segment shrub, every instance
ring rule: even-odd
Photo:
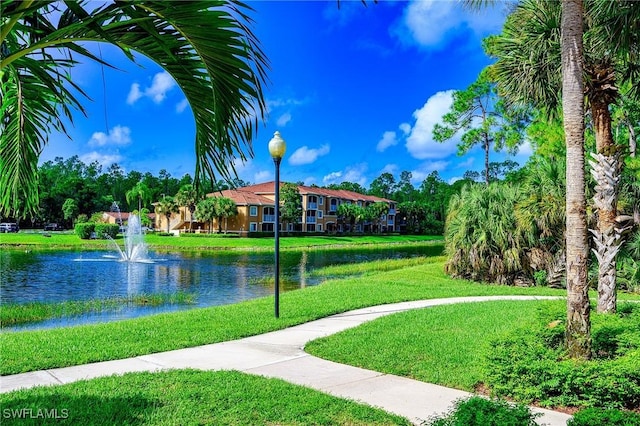
[[[82,239],[90,239],[95,227],[95,223],[85,222],[83,223],[78,223],[76,224],[74,229],[76,234]]]
[[[105,239],[108,237],[115,239],[119,231],[119,225],[115,224],[96,223],[95,226],[96,237],[101,239]]]
[[[488,400],[479,396],[475,396],[467,399],[458,400],[455,404],[453,410],[442,417],[436,416],[427,420],[423,425],[434,426],[533,426],[537,424],[534,419],[540,414],[532,414],[528,406],[517,404],[510,404],[504,401],[498,400]]]
[[[521,402],[530,403],[536,401],[545,406],[567,406],[634,409],[640,406],[640,351],[640,338],[631,331],[640,328],[640,306],[624,307],[621,314],[593,315],[592,328],[593,344],[595,359],[587,362],[581,362],[563,358],[565,354],[562,335],[564,330],[563,320],[553,320],[552,310],[542,311],[539,329],[524,329],[492,342],[487,357],[486,383],[495,395],[513,398]]]
[[[640,426],[640,414],[612,409],[607,409],[589,408],[576,412],[571,420],[567,421],[567,426],[599,426],[603,425],[612,426]]]

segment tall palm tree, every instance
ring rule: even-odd
[[[583,43],[583,0],[563,0],[562,5],[561,33],[562,83],[562,107],[564,122],[567,161],[566,176],[567,191],[566,198],[566,240],[567,262],[567,310],[566,343],[569,355],[575,358],[591,359],[591,326],[587,279],[587,264],[588,252],[584,160],[584,126]]]
[[[170,231],[170,227],[171,217],[174,213],[179,213],[179,206],[175,201],[173,197],[168,196],[164,196],[161,200],[157,202],[155,206],[155,210],[156,214],[164,215],[166,219],[167,223],[167,233],[171,232]]]
[[[137,199],[138,203],[138,211],[141,215],[142,208],[146,203],[151,201],[152,197],[151,191],[149,187],[140,180],[133,188],[125,193],[126,202],[130,205],[133,201]]]
[[[215,170],[228,179],[233,173],[233,158],[251,155],[251,143],[259,121],[264,117],[265,105],[263,90],[267,61],[251,28],[250,7],[236,0],[200,0],[184,2],[134,0],[125,2],[94,2],[90,0],[32,1],[0,0],[0,201],[0,215],[8,215],[19,210],[22,201],[26,207],[19,212],[24,215],[38,207],[37,168],[39,156],[52,129],[67,133],[62,116],[72,120],[74,110],[85,112],[81,101],[87,96],[71,77],[71,69],[82,60],[94,61],[109,66],[107,62],[91,53],[84,43],[89,42],[109,43],[119,47],[125,56],[134,61],[136,52],[153,60],[172,76],[187,98],[195,118],[196,179],[206,174],[213,176]]]
[[[622,242],[622,232],[616,219],[618,215],[617,208],[618,188],[622,164],[620,160],[621,152],[614,142],[612,131],[612,119],[609,108],[618,98],[618,85],[629,81],[635,85],[631,93],[638,93],[638,81],[640,77],[640,37],[636,32],[615,30],[615,19],[623,16],[634,26],[632,17],[640,15],[640,3],[591,0],[585,3],[583,11],[585,26],[583,39],[584,45],[584,55],[582,71],[584,75],[584,87],[596,140],[596,153],[592,154],[593,160],[589,161],[596,182],[594,202],[597,212],[597,228],[592,230],[599,264],[598,290],[599,294],[598,312],[614,312],[616,304],[616,274],[615,259]],[[560,64],[561,50],[561,15],[567,4],[542,0],[527,0],[521,2],[505,24],[503,34],[489,41],[489,51],[499,57],[494,69],[502,93],[509,97],[516,93],[521,97],[527,95],[533,102],[553,109],[559,102],[559,95],[562,84],[556,64]]]
[[[194,231],[193,230],[193,221],[198,201],[202,198],[197,188],[191,184],[188,184],[181,187],[179,191],[175,196],[175,200],[180,206],[184,206],[188,208],[190,212],[190,232]]]

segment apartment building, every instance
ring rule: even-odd
[[[344,190],[335,190],[299,185],[298,190],[302,199],[302,215],[297,223],[281,223],[281,231],[333,233],[346,231],[350,228],[340,220],[337,214],[339,206],[344,203],[357,205],[364,207],[377,202],[385,202],[388,206],[388,210],[380,220],[356,224],[355,232],[396,232],[396,203],[391,200]],[[198,232],[216,232],[220,230],[245,235],[249,232],[273,232],[275,225],[275,183],[271,181],[232,190],[228,190],[207,194],[208,197],[221,196],[232,199],[237,204],[238,214],[219,225],[215,219],[213,224],[199,223],[195,217],[193,231]],[[172,232],[184,232],[189,230],[190,216],[189,210],[181,206],[180,211],[170,222]],[[166,229],[166,222],[162,225],[163,218],[158,215],[160,229]]]

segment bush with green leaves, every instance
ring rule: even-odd
[[[536,426],[535,418],[540,414],[533,414],[526,405],[518,404],[512,404],[498,399],[490,400],[478,396],[474,396],[467,399],[458,400],[451,411],[443,416],[435,416],[422,423],[426,426]]]
[[[96,237],[100,239],[105,239],[108,237],[112,239],[116,238],[120,228],[118,224],[96,223],[95,228]]]
[[[446,252],[449,258],[445,265],[445,271],[454,277],[481,281],[496,282],[502,284],[513,284],[516,279],[528,276],[530,282],[532,274],[528,272],[530,268],[523,248],[526,247],[526,236],[519,230],[514,212],[515,205],[523,198],[518,188],[508,185],[495,183],[487,186],[477,184],[465,186],[461,192],[451,198],[446,222],[445,235]]]
[[[637,409],[640,405],[640,340],[637,331],[640,327],[640,306],[633,304],[621,305],[618,314],[596,314],[592,316],[593,359],[589,361],[579,361],[566,359],[563,341],[565,315],[561,304],[549,305],[540,314],[540,322],[537,329],[522,329],[492,342],[486,355],[487,361],[486,383],[494,395],[511,398],[526,403],[536,402],[543,406],[562,406],[595,407],[615,409]]]
[[[588,408],[575,413],[572,419],[567,422],[567,426],[600,426],[604,425],[609,426],[640,426],[640,414],[632,412],[612,409],[608,409]]]
[[[90,239],[91,235],[94,231],[95,227],[96,224],[91,222],[86,222],[82,223],[78,223],[76,224],[74,229],[76,234],[82,239]]]

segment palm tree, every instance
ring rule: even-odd
[[[222,219],[228,220],[228,218],[237,215],[238,212],[236,203],[231,199],[227,197],[214,197],[215,215],[217,219],[218,223],[218,232],[221,233],[221,229]],[[226,234],[227,227],[226,222],[225,225],[225,232]]]
[[[83,59],[110,66],[107,62],[91,53],[83,43],[96,42],[114,44],[133,62],[135,52],[153,60],[172,76],[185,95],[193,111],[195,122],[196,177],[199,181],[205,173],[213,177],[215,169],[224,177],[232,177],[234,158],[246,159],[247,153],[251,156],[251,142],[265,109],[262,87],[265,82],[266,59],[251,29],[250,6],[235,0],[207,0],[180,2],[135,0],[126,2],[93,2],[89,0],[67,0],[47,2],[0,0],[0,168],[0,215],[5,216],[18,211],[24,216],[38,207],[37,170],[38,159],[52,129],[67,133],[62,117],[73,118],[73,109],[84,113],[81,99],[87,96],[72,78],[71,69]],[[20,210],[20,202],[25,202],[24,209]]]
[[[561,39],[562,74],[562,107],[565,133],[567,166],[566,171],[566,240],[567,262],[567,310],[566,343],[569,356],[576,358],[591,359],[591,326],[587,279],[587,266],[588,252],[584,160],[584,123],[583,44],[583,0],[566,0],[562,2]]]
[[[188,184],[181,187],[179,191],[175,196],[175,200],[180,206],[184,206],[188,208],[190,212],[190,232],[194,231],[193,230],[193,221],[196,208],[198,201],[202,198],[198,190],[191,184]]]
[[[546,281],[549,286],[561,287],[566,274],[565,229],[566,168],[564,161],[539,157],[531,160],[527,167],[527,172],[521,187],[523,197],[515,206],[515,215],[517,223],[517,227],[523,231],[529,241],[530,246],[529,253],[530,263],[534,269],[546,271]]]
[[[127,203],[131,204],[134,200],[138,199],[138,213],[139,211],[141,214],[142,208],[146,203],[151,201],[152,194],[150,188],[145,184],[140,180],[133,188],[125,193],[125,196]]]
[[[209,224],[209,232],[211,234],[212,222],[216,217],[216,202],[215,198],[210,197],[199,201],[196,207],[196,214],[199,221],[204,222]]]
[[[591,357],[590,312],[587,281],[588,248],[584,164],[584,68],[583,27],[584,9],[583,0],[566,0],[559,2],[525,0],[520,2],[508,18],[500,36],[489,40],[487,44],[488,52],[499,57],[498,62],[492,69],[493,77],[497,81],[499,94],[511,102],[535,106],[553,113],[561,103],[564,122],[567,164],[566,175],[567,192],[566,197],[567,308],[566,343],[570,357],[587,359]],[[467,0],[473,4],[492,3],[488,0]],[[537,34],[533,37],[523,37],[528,34]]]
[[[616,30],[616,20],[626,20],[633,23],[633,17],[640,17],[640,4],[633,2],[622,4],[618,2],[588,1],[583,11],[587,25],[583,38],[585,54],[583,62],[584,86],[596,140],[596,153],[592,154],[593,160],[589,161],[596,182],[594,202],[597,212],[597,228],[592,230],[599,264],[598,290],[599,294],[598,312],[614,312],[616,305],[616,274],[615,259],[622,243],[622,231],[617,220],[617,204],[621,167],[621,150],[615,145],[612,133],[612,119],[609,109],[618,99],[618,85],[630,82],[636,85],[631,92],[637,96],[640,73],[639,38],[637,31]],[[559,59],[561,55],[560,22],[562,10],[560,3],[541,0],[528,0],[521,3],[505,25],[503,34],[489,42],[489,50],[499,58],[494,70],[499,81],[499,88],[509,97],[514,93],[527,94],[534,102],[553,109],[558,103],[561,85],[560,74],[554,65],[560,63]]]
[[[465,186],[460,193],[453,196],[450,201],[445,228],[445,249],[449,259],[445,264],[445,271],[454,277],[505,284],[512,284],[526,279],[529,268],[528,260],[524,248],[528,247],[526,235],[517,223],[514,208],[522,198],[522,194],[517,187],[500,183],[493,183],[488,186],[475,184]]]
[[[170,222],[172,214],[179,212],[179,206],[172,197],[168,196],[164,196],[162,200],[158,201],[155,206],[155,210],[156,214],[160,214],[165,216],[167,221],[167,233],[171,232],[170,231]]]

